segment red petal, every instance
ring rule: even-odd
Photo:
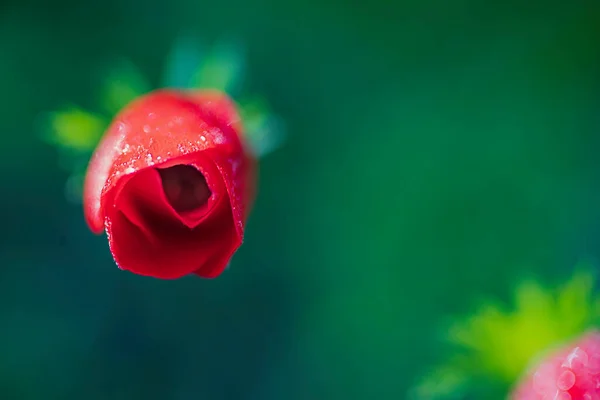
[[[233,252],[240,244],[235,229],[228,196],[223,187],[212,187],[213,195],[206,206],[190,215],[178,214],[170,205],[163,191],[160,177],[156,169],[146,169],[134,175],[118,193],[114,201],[114,206],[108,211],[111,250],[118,265],[134,273],[166,279],[178,278],[191,273],[199,269],[208,274],[216,270],[219,274],[225,267]],[[220,197],[213,193],[220,192]],[[154,197],[147,194],[154,193]]]
[[[219,275],[243,239],[244,226],[254,198],[256,161],[248,152],[239,133],[241,128],[234,104],[224,95],[217,92],[197,92],[186,94],[173,91],[157,91],[141,98],[128,106],[114,121],[96,151],[89,165],[84,190],[84,211],[91,230],[100,233],[105,225],[115,261],[123,268],[141,274],[165,278],[177,277],[194,271],[203,276],[210,277]],[[156,168],[168,167],[178,164],[193,165],[202,172],[213,195],[206,208],[186,213],[176,213],[166,200]]]

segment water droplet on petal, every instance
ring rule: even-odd
[[[559,376],[557,380],[557,387],[561,390],[565,391],[571,389],[574,385],[576,381],[576,377],[574,373],[570,370],[564,370]]]

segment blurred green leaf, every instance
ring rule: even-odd
[[[239,101],[240,108],[240,112],[245,129],[247,140],[256,156],[261,157],[275,150],[281,146],[285,140],[286,134],[283,122],[280,118],[271,111],[268,104],[264,98],[258,97]]]
[[[177,88],[184,89],[189,87],[190,81],[197,73],[202,61],[200,46],[197,42],[188,36],[180,36],[176,41],[167,59],[162,82],[163,87]]]
[[[233,42],[223,41],[215,46],[212,52],[207,54],[192,77],[189,86],[193,88],[204,89],[218,89],[235,97],[240,91],[244,76],[244,71],[245,65],[243,52],[241,47]]]
[[[456,398],[460,396],[465,388],[468,384],[470,377],[465,375],[463,370],[457,369],[454,365],[450,364],[437,368],[433,371],[411,391],[408,397],[412,400],[430,400],[443,398],[446,399]]]
[[[49,114],[48,118],[44,120],[43,134],[46,141],[62,149],[78,152],[87,152],[92,151],[100,139],[108,123],[106,119],[98,115],[73,106],[61,111],[54,112]]]
[[[130,62],[123,60],[115,65],[107,71],[100,93],[100,104],[103,108],[111,117],[121,111],[125,106],[136,98],[151,91],[153,88],[147,81],[141,72]]]
[[[85,168],[82,168],[80,172],[73,173],[67,180],[65,184],[65,196],[67,200],[71,203],[76,204],[81,204],[83,196],[83,189],[85,177]]]
[[[560,337],[568,337],[577,333],[584,327],[594,323],[600,314],[597,305],[600,298],[594,298],[594,285],[596,276],[591,272],[591,268],[587,269],[581,268],[579,272],[560,289],[556,301],[555,320],[561,322],[557,327]]]

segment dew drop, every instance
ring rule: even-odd
[[[117,125],[117,130],[119,134],[124,133],[125,129],[126,131],[126,126],[123,122],[119,122]]]
[[[574,385],[576,381],[576,377],[574,373],[570,370],[564,370],[559,376],[557,380],[557,387],[561,390],[565,391],[571,389]]]

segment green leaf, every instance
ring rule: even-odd
[[[234,96],[239,92],[244,76],[243,76],[245,65],[243,52],[241,47],[235,43],[225,41],[216,45],[212,52],[206,56],[192,77],[190,84],[191,88],[204,89],[214,89],[219,90]]]
[[[262,98],[253,98],[239,102],[241,117],[244,125],[246,138],[254,153],[258,157],[262,157],[270,153],[278,148],[284,143],[286,136],[285,128],[281,119],[276,115],[272,113],[266,101]]]
[[[561,321],[559,325],[561,337],[568,337],[578,333],[582,326],[593,323],[599,315],[596,305],[599,299],[594,299],[593,294],[595,279],[595,275],[590,268],[580,268],[571,280],[570,280],[559,290],[556,303],[556,320]]]
[[[106,119],[98,115],[73,106],[61,111],[50,113],[44,121],[43,133],[46,141],[62,149],[80,153],[85,152],[90,152],[95,148],[108,124]]]
[[[83,196],[83,190],[85,175],[85,168],[82,168],[81,171],[72,173],[67,180],[65,184],[65,196],[68,201],[73,204],[81,204]]]
[[[107,71],[100,93],[100,103],[104,110],[112,117],[122,110],[125,106],[138,97],[147,93],[153,89],[139,70],[129,61],[122,60]]]
[[[189,87],[191,81],[198,72],[202,61],[200,46],[198,43],[188,36],[183,36],[177,39],[167,59],[165,70],[162,81],[162,86],[171,88],[186,89]]]
[[[437,367],[432,371],[416,386],[412,389],[408,396],[410,400],[423,400],[452,399],[459,398],[464,392],[468,385],[470,377],[465,375],[464,372],[456,368],[451,364]]]

